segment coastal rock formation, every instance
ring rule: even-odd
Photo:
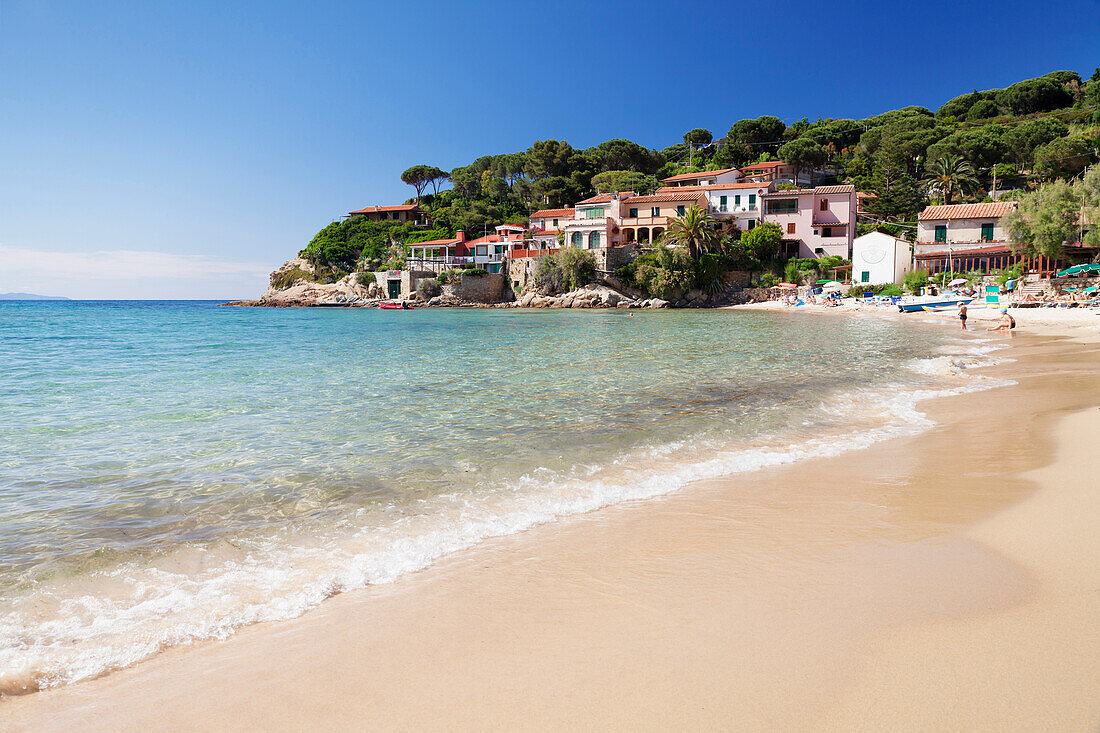
[[[513,305],[517,307],[530,308],[636,308],[642,307],[657,308],[669,307],[669,303],[658,298],[638,300],[601,284],[590,284],[576,290],[560,295],[545,295],[530,291],[526,293]]]
[[[238,305],[280,307],[293,307],[355,305],[367,306],[376,304],[385,295],[379,285],[372,280],[366,285],[361,284],[357,274],[348,274],[336,282],[328,283],[315,282],[311,277],[317,272],[309,262],[301,258],[296,258],[286,262],[271,274],[269,288],[255,301],[236,301],[225,305]]]

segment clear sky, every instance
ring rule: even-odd
[[[952,96],[1066,68],[1088,75],[1100,64],[1100,5],[1096,2],[864,3],[842,2],[439,2],[54,2],[50,0],[0,0],[0,289],[93,298],[241,298],[259,295],[270,270],[297,252],[319,228],[355,207],[400,202],[412,193],[397,177],[409,164],[426,163],[449,169],[485,154],[524,150],[536,139],[558,138],[582,148],[619,136],[661,149],[699,125],[721,136],[735,120],[769,113],[784,119],[865,116],[912,103],[934,108]]]

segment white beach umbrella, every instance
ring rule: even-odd
[[[824,291],[838,291],[843,289],[842,283],[835,281],[832,281],[825,283],[821,286]]]
[[[948,287],[954,287],[960,285],[966,284],[970,281],[964,278],[956,278],[948,283]]]

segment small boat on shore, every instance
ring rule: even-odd
[[[383,301],[378,304],[379,309],[409,310],[415,307],[413,305],[406,302],[401,302]]]
[[[899,303],[898,308],[900,312],[915,312],[932,311],[957,307],[963,304],[968,304],[972,302],[973,298],[967,297],[958,297],[954,298],[931,298],[905,303]]]

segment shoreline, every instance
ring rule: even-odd
[[[948,433],[975,429],[960,417],[1004,390],[1020,389],[1022,401],[1045,389],[1066,397],[1060,385],[1046,384],[1037,390],[1022,385],[923,403],[922,410],[936,415],[938,427],[917,437],[892,440],[861,451],[764,470],[729,480],[708,482],[663,498],[618,505],[485,542],[390,585],[348,592],[295,620],[249,627],[227,642],[208,642],[168,650],[150,660],[104,677],[0,703],[0,713],[19,725],[41,730],[92,714],[104,728],[146,724],[147,704],[183,727],[213,728],[228,717],[236,724],[295,727],[322,720],[337,724],[373,719],[382,727],[512,725],[524,722],[522,700],[534,695],[555,724],[580,724],[597,718],[625,726],[634,714],[643,726],[659,712],[640,704],[671,681],[654,672],[654,661],[681,670],[699,685],[678,695],[705,705],[686,718],[693,723],[776,724],[775,711],[752,696],[787,678],[792,653],[821,666],[851,656],[849,649],[867,643],[866,629],[885,630],[914,616],[944,622],[979,616],[982,609],[1016,607],[1041,593],[1034,578],[1002,553],[978,547],[968,536],[942,532],[942,525],[956,530],[1029,494],[1026,484],[1004,473],[998,477],[1013,489],[969,497],[966,507],[938,494],[936,512],[953,511],[952,519],[902,523],[866,547],[866,537],[850,538],[860,549],[852,559],[830,545],[830,561],[807,576],[805,550],[820,542],[821,525],[808,534],[764,523],[791,543],[778,567],[762,573],[731,550],[775,551],[765,536],[753,536],[696,569],[682,563],[685,557],[716,552],[726,530],[749,529],[730,488],[769,493],[778,485],[801,487],[822,483],[845,487],[839,502],[855,514],[827,528],[832,532],[871,532],[884,519],[874,508],[881,489],[855,477],[887,465],[913,466],[912,444],[952,442]],[[716,593],[741,611],[749,632],[738,638],[745,648],[725,646],[708,663],[740,702],[761,712],[739,719],[725,703],[716,706],[718,689],[693,676],[676,646],[713,656],[702,640],[726,629],[725,618],[712,607]],[[478,692],[452,666],[463,660],[475,662],[501,710],[456,708]],[[596,684],[610,665],[633,685],[614,683],[614,698],[594,701],[558,678],[572,674]],[[906,583],[884,581],[871,572],[896,565],[910,571],[937,600],[933,604],[914,597]],[[830,497],[800,489],[789,508],[836,512]],[[1053,352],[1056,359],[1073,361],[1062,344],[1026,337],[1013,342],[1023,351]],[[965,591],[951,584],[941,565],[962,563],[981,580]],[[851,585],[850,571],[871,582],[875,613],[853,612],[852,599],[869,591]],[[554,690],[590,700],[584,709],[562,710],[547,695]],[[1016,469],[1036,467],[1043,451],[1030,449],[1004,457]],[[1072,407],[1047,398],[1031,405],[1044,421]],[[402,699],[402,679],[431,698],[384,706],[381,701]],[[623,634],[620,614],[649,631],[650,644]],[[729,663],[768,660],[758,671],[737,676]],[[297,653],[294,669],[278,668],[286,644]],[[225,700],[217,690],[235,678],[239,695]],[[356,699],[353,689],[384,690],[377,700]],[[840,596],[809,589],[825,576]],[[999,373],[1024,373],[1020,363],[991,368]],[[794,510],[795,527],[815,516]],[[554,629],[540,611],[545,611],[569,632]],[[802,647],[789,649],[782,638],[800,638]],[[990,441],[989,436],[969,435],[969,441]],[[893,543],[884,558],[877,545]],[[667,607],[654,607],[651,598],[660,597]],[[831,623],[824,634],[818,614]],[[730,563],[743,575],[724,573]],[[405,669],[411,659],[425,669]],[[1017,409],[1001,411],[1016,420]],[[935,546],[947,541],[948,554]]]

